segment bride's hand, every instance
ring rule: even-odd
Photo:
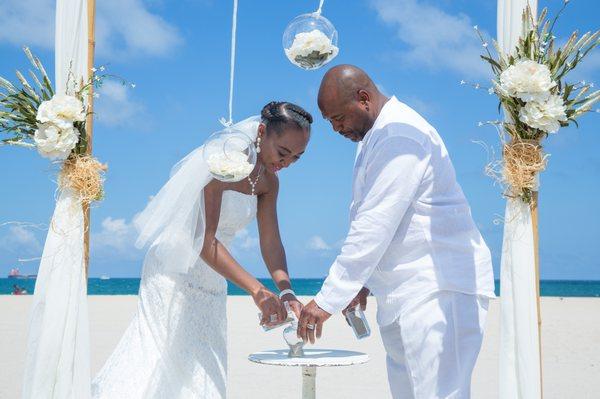
[[[265,287],[261,287],[257,292],[252,294],[253,300],[262,313],[262,318],[260,324],[266,326],[275,325],[283,322],[287,317],[287,313],[283,304],[279,297]],[[277,318],[271,318],[272,315],[276,316]]]
[[[299,318],[302,310],[304,306],[296,297],[295,295],[291,294],[285,294],[281,299],[284,303],[288,302],[290,308],[294,313],[299,320]]]

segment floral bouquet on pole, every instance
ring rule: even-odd
[[[103,199],[103,174],[106,169],[98,160],[87,154],[86,118],[89,113],[84,101],[91,86],[100,87],[103,81],[108,75],[97,75],[95,68],[88,82],[79,82],[69,79],[67,93],[55,93],[50,80],[40,60],[26,46],[24,50],[33,68],[29,73],[33,86],[20,71],[15,72],[21,85],[14,84],[0,76],[0,132],[10,137],[0,140],[1,145],[21,146],[37,149],[39,154],[61,164],[59,183],[60,189],[69,188],[79,195],[84,204]],[[102,66],[99,71],[105,71]]]
[[[585,113],[590,112],[593,106],[600,98],[600,91],[590,92],[594,84],[585,82],[567,83],[567,77],[600,42],[600,31],[594,33],[589,32],[580,37],[575,31],[563,46],[558,46],[555,42],[556,38],[553,34],[553,29],[560,15],[568,3],[567,0],[554,19],[547,19],[547,9],[543,10],[538,19],[534,18],[531,10],[528,6],[523,15],[523,34],[513,54],[504,54],[495,41],[492,41],[497,53],[492,54],[487,42],[479,30],[475,27],[487,54],[480,57],[489,63],[494,74],[490,93],[497,95],[500,101],[500,107],[504,109],[506,120],[488,122],[498,126],[502,132],[503,148],[503,160],[500,171],[496,173],[495,164],[488,167],[489,172],[497,177],[507,189],[506,195],[510,197],[518,197],[529,204],[532,200],[534,191],[537,191],[537,174],[545,169],[547,157],[543,152],[541,142],[550,134],[557,133],[561,127],[565,127],[572,123],[577,124],[576,119]]]

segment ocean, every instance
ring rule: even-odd
[[[600,297],[600,280],[590,281],[568,280],[542,280],[540,288],[542,296],[571,297]],[[88,281],[88,293],[91,295],[134,295],[138,294],[140,278],[112,278],[108,280],[102,280],[98,278],[90,278]],[[297,294],[309,296],[315,295],[318,291],[323,281],[322,279],[293,279],[292,284]],[[29,294],[33,293],[35,280],[2,278],[0,281],[0,295],[11,295],[14,283],[25,289]],[[228,295],[248,295],[238,287],[230,283],[228,287]],[[274,289],[274,285],[270,279],[260,279],[261,282],[270,289]],[[497,279],[496,284],[496,294],[499,295],[499,282]]]

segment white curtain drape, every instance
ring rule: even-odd
[[[48,232],[38,272],[30,320],[26,361],[23,386],[23,399],[90,399],[90,374],[89,333],[86,278],[84,263],[84,225],[82,204],[73,193],[67,190],[60,193]],[[55,61],[55,92],[64,94],[72,85],[88,79],[87,62],[87,0],[57,0],[56,8]]]
[[[504,399],[536,399],[541,397],[539,334],[537,321],[535,254],[533,228],[530,206],[517,199],[508,199],[506,207],[501,266],[501,313],[499,398]],[[537,0],[498,0],[497,36],[500,47],[506,53],[512,53],[522,32],[522,13],[528,3],[537,16]]]

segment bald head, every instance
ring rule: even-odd
[[[347,138],[353,141],[360,141],[372,126],[380,111],[387,99],[378,89],[368,74],[358,67],[351,65],[340,65],[332,68],[324,75],[320,87],[318,97],[318,105],[324,118],[328,119],[332,124],[333,128]]]
[[[322,102],[337,101],[345,102],[351,100],[357,96],[359,91],[363,90],[369,93],[373,96],[380,92],[370,77],[361,69],[355,66],[346,64],[333,67],[325,74],[322,80],[319,91],[318,102],[320,107]]]

